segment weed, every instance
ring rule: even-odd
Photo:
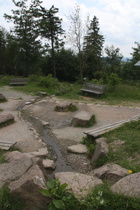
[[[57,179],[51,179],[46,183],[46,187],[45,189],[41,189],[40,191],[43,196],[46,196],[51,198],[51,202],[48,207],[48,210],[53,210],[57,209],[64,210],[73,205],[73,201],[76,202],[76,199],[72,194],[68,193],[72,190],[66,188],[68,185],[66,183],[62,184],[59,183],[61,182]]]
[[[95,142],[94,142],[90,139],[87,137],[83,137],[83,139],[81,143],[85,145],[86,145],[88,153],[87,151],[87,154],[90,159],[91,158],[94,152],[95,148]]]
[[[12,196],[9,191],[7,187],[5,185],[0,191],[0,209],[3,210],[17,210],[21,209],[20,210],[24,209],[25,205],[24,202],[19,199]]]

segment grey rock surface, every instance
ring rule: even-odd
[[[108,153],[108,146],[106,142],[106,139],[104,138],[100,138],[96,140],[96,146],[93,156],[91,160],[91,164],[94,165],[94,162],[100,158],[106,157]]]
[[[33,209],[40,208],[47,200],[47,198],[42,196],[39,190],[44,188],[45,186],[45,179],[43,174],[39,167],[36,165],[32,167],[18,180],[13,182],[11,182],[9,186],[10,192],[13,196],[17,198],[18,197],[26,201],[26,203],[28,206],[28,208]]]
[[[31,159],[29,158],[25,158],[15,161],[13,161],[9,163],[0,164],[0,188],[6,183],[7,183],[14,180],[19,179],[22,175],[26,173],[27,171],[32,165],[33,164]]]
[[[111,187],[111,190],[115,193],[122,194],[126,196],[135,197],[140,198],[140,172],[136,173],[135,173],[127,176],[120,180]]]
[[[103,184],[103,182],[99,179],[98,178],[93,176],[87,175],[81,173],[71,172],[57,172],[59,173],[55,173],[55,178],[59,179],[61,184],[66,183],[68,184],[68,189],[70,189],[71,188],[74,194],[77,198],[82,198],[86,196],[96,185]]]
[[[111,184],[112,184],[118,181],[127,175],[129,175],[128,169],[122,167],[116,164],[110,163],[112,164],[107,164],[94,170],[93,173],[96,176],[101,179],[105,179]]]
[[[79,144],[75,145],[69,146],[67,150],[68,150],[68,152],[76,153],[81,154],[87,153],[87,147],[85,145],[81,144]]]
[[[71,125],[75,127],[80,126],[84,126],[82,127],[86,126],[84,127],[88,126],[88,124],[90,121],[93,115],[92,113],[84,111],[79,111],[81,112],[76,113],[71,122]]]

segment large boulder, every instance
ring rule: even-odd
[[[111,164],[107,164],[94,170],[93,173],[96,176],[101,179],[105,179],[111,184],[112,184],[118,181],[127,175],[129,175],[128,169],[123,168],[120,166],[116,164],[110,163]]]
[[[32,210],[40,208],[47,204],[49,200],[48,201],[46,197],[43,197],[39,191],[39,190],[44,188],[45,186],[45,179],[43,174],[39,167],[36,165],[32,167],[18,180],[13,182],[11,182],[9,186],[10,192],[13,196],[17,198],[18,197],[26,201],[26,206],[27,204],[28,209],[32,209]]]
[[[70,102],[60,102],[56,104],[55,111],[61,112],[65,112],[69,111],[69,110],[72,105],[72,103]]]
[[[57,172],[59,173],[55,173],[55,178],[59,179],[61,184],[66,183],[68,184],[68,189],[72,189],[72,190],[74,194],[77,198],[81,198],[86,197],[87,194],[97,185],[103,184],[103,182],[99,179],[98,178],[93,176],[87,175],[81,173],[71,172]]]
[[[71,123],[72,126],[77,127],[89,127],[91,122],[94,117],[95,116],[91,113],[85,111],[81,111],[76,114],[75,115],[72,120]]]
[[[127,176],[120,180],[111,187],[111,190],[116,193],[125,195],[126,196],[135,197],[140,198],[140,172],[136,173],[135,173]]]
[[[0,164],[0,188],[6,183],[10,182],[11,181],[19,179],[22,175],[26,173],[32,165],[33,164],[31,159],[29,158],[25,158],[15,161],[13,161],[9,163]]]
[[[67,151],[69,152],[76,153],[80,154],[87,153],[87,147],[85,145],[81,144],[76,144],[78,145],[73,145],[68,147]]]
[[[108,152],[108,146],[106,142],[106,138],[100,138],[96,140],[96,146],[93,156],[91,160],[91,164],[94,165],[94,162],[99,159],[107,156]]]

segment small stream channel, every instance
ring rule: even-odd
[[[54,156],[54,152],[56,158],[53,157],[53,159],[56,159],[55,164],[56,162],[56,169],[52,172],[59,172],[74,171],[70,165],[69,166],[61,152],[60,148],[57,142],[56,142],[54,137],[50,135],[50,133],[51,129],[47,128],[43,128],[43,127],[38,119],[31,117],[29,113],[25,113],[27,112],[25,111],[24,110],[22,118],[32,124],[34,128],[35,128],[37,132],[41,133],[41,135],[43,142],[51,148],[53,154],[50,156]],[[22,106],[18,107],[18,111],[21,111],[24,106],[23,104]]]
[[[59,146],[51,136],[48,135],[49,131],[48,129],[44,129],[43,134],[43,140],[47,145],[51,146],[51,147],[54,151],[57,157],[56,162],[56,166],[57,166],[54,172],[71,171],[73,171],[72,167],[66,163],[65,159],[62,154],[60,150]]]

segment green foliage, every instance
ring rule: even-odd
[[[11,76],[1,75],[0,76],[0,86],[9,85],[11,78]]]
[[[9,191],[7,187],[3,187],[0,191],[0,210],[20,210],[18,209],[22,210],[25,209],[25,202],[24,202],[19,199],[12,196]]]
[[[102,79],[97,80],[99,79],[93,79],[92,78],[91,83],[98,84],[99,84],[103,85],[104,83]]]
[[[40,77],[40,84],[45,87],[47,88],[51,87],[55,87],[56,88],[59,84],[58,80],[55,78],[51,76],[53,75],[50,74],[46,77]]]
[[[83,139],[81,143],[85,145],[86,145],[88,153],[87,151],[87,155],[91,158],[95,150],[95,142],[91,140],[91,139],[87,137],[83,137]]]
[[[62,184],[59,183],[61,182],[57,179],[51,179],[53,180],[49,180],[46,184],[46,188],[45,189],[41,189],[40,191],[43,196],[49,197],[51,198],[51,202],[48,207],[48,210],[54,210],[58,209],[63,210],[64,208],[64,210],[69,208],[69,210],[72,205],[73,207],[73,201],[75,204],[76,200],[73,195],[68,192],[72,191],[66,187],[68,186],[66,183]]]
[[[100,185],[95,187],[95,188],[87,197],[84,202],[85,208],[83,208],[81,209],[89,210],[93,209],[98,210],[115,210],[119,209],[124,210],[124,209],[126,210],[133,209],[137,210],[139,207],[140,203],[140,199],[138,198],[125,197],[125,196],[117,194],[112,193],[110,190],[108,185],[104,184],[105,185]]]
[[[107,138],[108,143],[110,143],[114,141],[119,139],[125,142],[122,146],[115,147],[115,151],[114,148],[114,147],[110,145],[109,150],[109,152],[106,158],[101,158],[95,162],[94,166],[97,167],[99,167],[107,163],[113,162],[131,170],[134,172],[139,172],[140,170],[139,160],[140,150],[139,151],[140,145],[139,137],[140,129],[140,120],[137,121],[128,123],[126,123],[122,126],[121,127],[107,133],[103,135],[103,136]]]
[[[112,73],[109,77],[108,83],[110,84],[108,85],[115,86],[119,84],[121,80],[116,73]]]
[[[0,164],[1,164],[6,162],[4,156],[4,152],[5,154],[4,150],[0,149]]]

